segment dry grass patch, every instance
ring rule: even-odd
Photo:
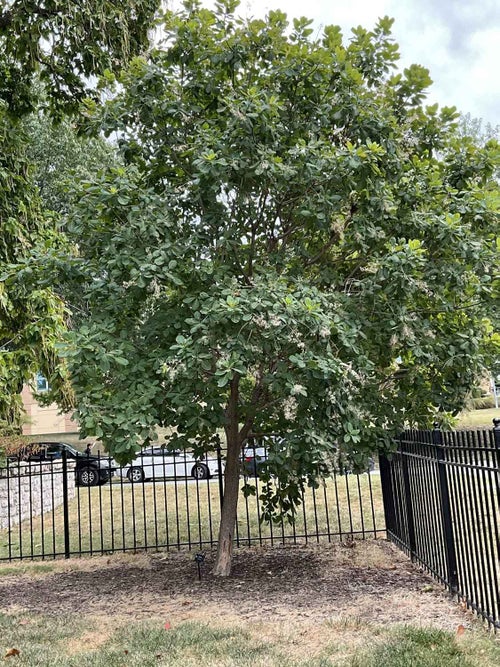
[[[69,656],[84,653],[88,653],[90,647],[94,650],[98,649],[110,641],[120,626],[116,618],[111,621],[108,617],[107,619],[100,619],[99,630],[87,631],[81,635],[68,639],[64,639],[61,643],[61,650]],[[110,625],[114,627],[105,627]]]

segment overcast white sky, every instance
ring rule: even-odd
[[[415,63],[428,67],[434,83],[430,90],[429,102],[449,106],[454,105],[463,113],[469,113],[495,125],[500,124],[500,0],[306,0],[243,0],[240,9],[242,13],[255,17],[263,17],[269,9],[281,9],[291,17],[305,16],[315,20],[316,25],[336,24],[342,27],[345,38],[349,37],[351,27],[360,25],[371,30],[378,17],[387,15],[395,19],[393,34],[400,47],[402,67]],[[207,7],[211,4],[210,0],[204,0]]]

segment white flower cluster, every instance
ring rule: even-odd
[[[331,388],[329,388],[326,393],[326,395],[328,400],[331,404],[335,404],[337,401],[337,396],[335,391]]]
[[[257,327],[265,329],[269,329],[271,326],[276,328],[281,327],[283,323],[280,317],[273,313],[271,313],[267,319],[261,314],[253,315],[253,322]]]
[[[343,371],[341,383],[342,389],[342,394],[350,398],[353,398],[361,392],[367,380],[366,376],[354,369],[352,363],[342,363]]]
[[[298,408],[297,400],[292,396],[288,396],[283,402],[283,412],[284,416],[287,421],[295,421],[297,413],[297,406]]]
[[[298,348],[302,350],[305,349],[305,343],[301,340],[300,333],[296,330],[289,335],[289,341],[296,344]]]
[[[269,329],[269,322],[265,319],[263,315],[259,314],[253,316],[253,323],[258,327],[264,329]]]
[[[414,340],[415,336],[413,331],[405,324],[402,329],[402,335],[405,340]]]
[[[320,338],[326,339],[327,338],[330,336],[330,330],[328,327],[324,326],[322,326],[319,331],[319,334]]]
[[[342,363],[343,368],[346,372],[343,379],[348,379],[352,381],[363,382],[364,378],[360,373],[353,368],[352,362],[347,363]]]
[[[148,287],[147,291],[153,295],[155,297],[157,297],[161,295],[162,289],[160,285],[156,279],[153,279]]]
[[[414,146],[418,145],[418,139],[414,132],[410,129],[406,129],[403,133],[403,141],[409,146]]]
[[[185,371],[185,364],[182,362],[164,362],[161,367],[161,372],[164,377],[171,382],[173,382],[179,374]]]

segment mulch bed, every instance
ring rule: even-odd
[[[235,552],[231,578],[217,578],[210,573],[216,553],[207,552],[200,582],[193,552],[162,553],[133,557],[101,557],[87,560],[84,567],[71,569],[71,563],[43,576],[5,576],[0,579],[0,611],[26,610],[46,614],[74,613],[131,616],[137,619],[168,616],[183,620],[203,615],[260,621],[295,620],[323,620],[345,616],[372,623],[410,623],[454,629],[460,624],[469,625],[471,617],[434,582],[389,543],[380,540],[338,545],[323,545],[240,549]]]

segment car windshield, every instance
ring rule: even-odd
[[[79,452],[74,448],[70,445],[66,443],[61,443],[62,446],[61,449],[65,449],[69,455],[76,457],[78,454],[82,454]]]
[[[62,451],[65,450],[69,456],[73,458],[77,457],[80,453],[70,445],[66,443],[56,442],[41,442],[39,443],[33,443],[34,447],[40,450],[45,450],[46,454],[51,455],[62,455]]]

